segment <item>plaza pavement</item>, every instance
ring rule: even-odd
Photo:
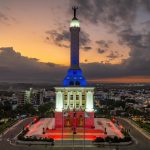
[[[144,136],[135,128],[123,119],[119,118],[119,122],[122,123],[125,128],[130,129],[131,133],[131,135],[135,138],[137,142],[134,143],[134,144],[126,146],[107,146],[101,145],[98,147],[92,145],[88,145],[85,141],[85,146],[83,143],[79,143],[79,144],[74,143],[74,147],[73,145],[73,141],[71,144],[69,142],[67,146],[66,145],[62,145],[61,140],[60,142],[57,146],[57,142],[52,148],[52,146],[44,145],[16,145],[13,141],[14,137],[22,130],[23,126],[24,126],[30,122],[31,122],[32,119],[28,119],[23,121],[10,130],[5,134],[3,136],[1,139],[0,144],[0,150],[100,150],[98,149],[105,150],[149,150],[150,148],[150,143],[148,139]]]
[[[30,126],[29,131],[26,135],[27,136],[45,137],[50,138],[50,137],[55,139],[56,140],[61,140],[62,138],[65,140],[73,140],[71,139],[78,140],[82,140],[86,139],[89,140],[93,140],[97,137],[103,137],[103,138],[107,136],[117,136],[121,138],[123,138],[124,137],[120,130],[110,119],[102,118],[95,118],[94,120],[95,124],[95,128],[94,129],[90,129],[81,127],[82,128],[77,128],[76,133],[77,134],[73,135],[73,132],[71,128],[58,129],[54,129],[55,125],[55,119],[53,118],[42,118],[36,123]],[[43,134],[43,128],[45,129],[47,128],[46,132],[47,133]],[[106,135],[105,133],[105,129],[107,133]]]

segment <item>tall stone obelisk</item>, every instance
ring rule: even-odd
[[[70,63],[71,61],[70,67],[71,65],[71,69],[80,69],[79,66],[79,39],[80,25],[79,21],[76,16],[76,12],[77,8],[75,7],[73,7],[74,12],[74,16],[72,20],[70,25],[71,39],[71,59]]]

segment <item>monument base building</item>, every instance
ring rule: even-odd
[[[55,126],[56,128],[69,127],[77,128],[78,127],[82,127],[93,128],[94,126],[94,117],[93,100],[94,88],[92,87],[57,87],[55,88],[56,92],[56,100],[55,119]]]

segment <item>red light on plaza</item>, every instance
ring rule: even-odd
[[[112,118],[112,119],[113,124],[116,120],[115,118]]]
[[[26,125],[25,128],[27,129],[31,126],[28,125]]]
[[[36,121],[37,119],[38,118],[34,118],[33,121]]]
[[[123,129],[123,126],[121,125],[119,125],[120,129]]]

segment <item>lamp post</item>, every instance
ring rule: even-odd
[[[64,108],[62,108],[62,146],[63,144],[63,133],[64,121]]]
[[[83,140],[84,144],[83,142],[84,146],[83,144],[83,150],[85,150],[85,109],[83,110],[84,112],[84,119],[83,117],[84,121],[84,140],[83,138],[84,142]]]
[[[73,128],[73,150],[74,150],[74,126]]]
[[[73,113],[73,150],[74,150],[74,134],[76,134],[76,112],[74,108]]]

